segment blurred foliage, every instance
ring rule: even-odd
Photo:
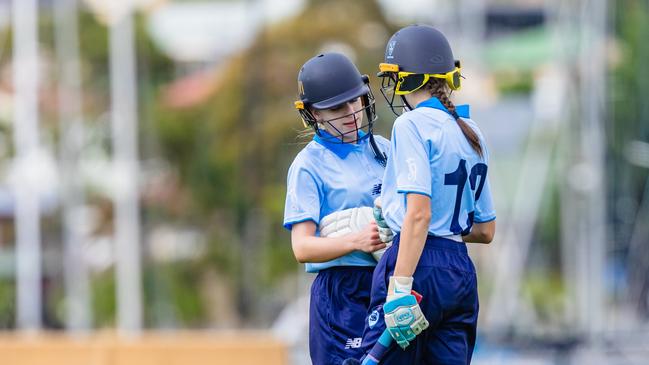
[[[176,63],[158,51],[147,32],[145,15],[135,16],[140,155],[145,169],[148,162],[163,159],[165,173],[161,185],[170,191],[160,197],[144,188],[142,210],[144,241],[158,225],[186,227],[202,233],[208,245],[205,256],[197,260],[166,264],[154,263],[145,253],[143,281],[146,325],[204,326],[208,311],[219,310],[207,307],[201,287],[205,272],[216,269],[216,278],[224,283],[244,323],[266,324],[273,319],[267,308],[280,308],[279,303],[265,301],[289,300],[290,295],[278,295],[275,289],[302,268],[293,258],[289,234],[282,226],[285,194],[285,179],[289,164],[307,141],[297,137],[303,126],[292,105],[297,93],[296,77],[300,67],[305,61],[323,51],[342,51],[348,53],[362,72],[370,75],[373,89],[378,98],[377,64],[382,60],[385,43],[395,29],[388,24],[375,0],[324,0],[309,2],[300,15],[281,22],[262,26],[249,48],[212,66]],[[83,113],[89,136],[109,157],[111,145],[107,112],[110,108],[109,32],[107,27],[82,7],[79,17],[79,34],[83,95]],[[42,84],[43,94],[39,119],[48,142],[56,143],[59,131],[56,91],[59,76],[54,40],[55,26],[51,7],[43,7],[39,15],[40,52],[47,70]],[[114,270],[92,274],[92,292],[94,320],[97,327],[114,326],[116,313]],[[197,103],[179,106],[169,101],[169,90],[207,70],[211,76],[199,81],[210,92]],[[112,229],[111,199],[105,192],[89,187],[86,202],[101,212],[100,222],[93,234],[110,236]],[[0,284],[0,326],[13,326],[14,285]],[[59,291],[51,293],[48,312],[57,314],[52,323],[64,317],[64,299]],[[11,61],[11,31],[4,31],[0,66],[7,71]],[[11,154],[11,124],[1,124],[2,132]],[[376,125],[379,132],[388,133],[392,117],[386,112],[386,123]],[[174,323],[165,323],[159,313],[172,313]],[[60,238],[55,238],[51,244],[60,245]],[[52,279],[62,281],[57,273]],[[60,283],[52,283],[60,291]]]
[[[0,329],[14,328],[15,322],[15,312],[16,296],[15,283],[12,281],[4,280],[0,280]]]
[[[646,38],[649,33],[649,5],[646,1],[634,0],[625,1],[625,6],[616,6],[616,12],[615,29],[620,61],[616,64],[611,79],[611,97],[612,123],[608,124],[607,136],[614,164],[611,164],[616,171],[608,176],[616,176],[611,182],[619,191],[632,191],[636,194],[641,194],[646,176],[646,170],[636,167],[630,167],[624,155],[625,149],[631,140],[639,140],[649,142],[649,105],[646,101],[646,95],[649,95],[649,45]]]
[[[612,223],[615,260],[628,263],[629,293],[637,293],[637,307],[642,315],[649,318],[649,281],[649,268],[646,248],[631,250],[633,236],[637,230],[649,217],[642,217],[639,207],[649,199],[649,171],[644,167],[637,166],[630,163],[628,157],[630,143],[634,141],[649,143],[649,103],[645,100],[649,92],[649,44],[646,39],[649,34],[649,2],[640,0],[629,0],[624,2],[624,6],[619,5],[615,7],[615,20],[616,48],[618,61],[610,79],[610,87],[609,106],[611,123],[607,124],[606,134],[609,146],[607,182],[610,200],[609,216]],[[646,245],[646,232],[644,237],[638,237]]]
[[[494,73],[494,77],[497,81],[496,85],[500,94],[505,96],[512,95],[530,95],[534,86],[534,79],[533,72],[528,70],[519,70],[515,71],[511,70],[507,71],[503,70],[499,70]]]
[[[185,326],[198,327],[204,326],[205,310],[196,284],[200,282],[200,273],[186,262],[176,263],[149,265],[145,271],[143,280],[144,286],[146,308],[152,309],[144,312],[149,325],[155,327],[164,326],[170,323],[174,325],[179,323]]]
[[[534,270],[528,273],[523,281],[522,292],[523,296],[530,298],[530,302],[534,305],[538,323],[543,323],[545,327],[551,324],[560,324],[563,320],[562,316],[565,312],[565,301],[566,296],[564,282],[559,272],[546,266],[545,270]]]
[[[93,277],[92,284],[92,291],[93,313],[95,326],[101,328],[114,326],[116,323],[116,295],[115,274],[114,270],[108,270]]]

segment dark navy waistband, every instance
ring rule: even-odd
[[[350,272],[367,271],[371,272],[374,270],[375,266],[335,266],[320,270],[318,273],[323,273],[321,274],[330,273],[343,273]]]
[[[450,239],[429,235],[428,235],[426,239],[425,248],[434,248],[455,251],[459,253],[468,254],[466,243],[462,242],[458,242]],[[393,243],[394,245],[398,245],[400,241],[400,233],[398,233],[394,236]]]

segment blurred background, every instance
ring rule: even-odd
[[[130,0],[0,0],[0,330],[0,350],[16,354],[14,344],[41,334],[87,339],[99,333],[116,333],[117,341],[161,333],[180,339],[193,333],[210,333],[243,345],[235,340],[254,333],[248,349],[251,354],[275,339],[281,364],[309,364],[307,348],[308,292],[313,277],[292,256],[289,232],[282,228],[286,173],[293,158],[308,141],[298,137],[303,127],[291,103],[297,98],[296,79],[299,68],[308,58],[325,51],[345,52],[371,80],[379,111],[377,133],[388,137],[394,118],[378,91],[377,73],[388,37],[400,27],[416,22],[434,25],[446,34],[463,66],[463,89],[454,96],[457,104],[468,103],[490,146],[490,176],[498,217],[498,230],[493,244],[469,247],[479,273],[481,302],[479,336],[473,364],[646,364],[649,358],[649,102],[649,2],[642,0],[410,0]]]

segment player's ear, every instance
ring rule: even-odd
[[[319,121],[321,120],[321,115],[319,110],[311,108],[310,110],[315,119]]]

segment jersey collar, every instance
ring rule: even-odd
[[[428,107],[441,110],[449,114],[450,115],[449,111],[446,108],[439,100],[439,99],[435,97],[431,97],[431,98],[420,103],[415,108],[424,107]],[[459,117],[470,119],[470,108],[468,104],[464,105],[460,105],[456,106],[456,112]]]
[[[320,130],[320,134],[322,134],[322,137],[316,134],[313,139],[316,142],[320,144],[331,151],[335,154],[342,159],[345,159],[352,151],[361,149],[366,140],[364,137],[366,133],[360,130],[358,131],[359,139],[357,143],[348,143],[332,142],[331,140],[336,138],[324,130]]]

